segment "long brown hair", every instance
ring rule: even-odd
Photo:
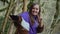
[[[33,6],[38,5],[37,3],[32,3],[29,9],[29,10],[30,22],[32,26],[34,23],[34,19],[32,13],[31,14]],[[39,12],[37,16],[37,18],[39,25],[41,23],[40,19],[40,15],[41,9],[39,5]]]

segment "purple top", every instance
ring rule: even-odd
[[[38,27],[38,23],[36,19],[35,22],[32,27],[31,25],[30,25],[29,34],[37,34],[36,29]],[[29,12],[24,12],[20,14],[21,18],[22,16],[24,20],[30,24],[30,23]],[[35,16],[34,18],[36,18]]]

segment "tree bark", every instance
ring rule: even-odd
[[[10,3],[7,9],[7,10],[4,21],[3,20],[1,31],[2,31],[1,34],[4,34],[4,32],[8,19],[9,15],[11,12],[13,8],[12,4],[13,6],[13,0],[10,0]]]
[[[23,12],[27,11],[27,2],[26,4],[27,0],[23,0]]]

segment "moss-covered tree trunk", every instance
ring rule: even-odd
[[[56,3],[56,12],[54,16],[54,20],[51,27],[52,29],[52,30],[51,34],[60,34],[60,0],[57,0]]]
[[[11,21],[8,29],[6,34],[13,34],[14,32],[14,25],[13,21]],[[13,15],[15,13],[15,9],[16,5],[14,0],[13,1],[13,8],[10,14]]]
[[[5,17],[5,18],[2,24],[2,27],[1,32],[2,30],[1,34],[4,34],[4,32],[8,19],[9,15],[11,12],[13,8],[12,4],[13,6],[13,0],[10,0],[10,3],[7,9],[7,11]]]
[[[59,31],[60,33],[59,29],[60,31],[59,27],[60,28],[59,26],[60,22],[59,24],[60,20],[59,17],[60,19],[59,15],[60,17],[59,13],[60,14],[59,8],[60,10],[60,0],[40,0],[40,1],[42,12],[41,14],[43,19],[44,25],[45,25],[44,30],[42,33],[38,33],[41,34],[60,34]]]
[[[51,34],[51,28],[50,28],[52,23],[54,19],[54,17],[56,10],[56,0],[40,0],[41,11],[43,11],[41,13],[42,19],[44,23],[44,31],[41,33],[38,34]]]
[[[23,12],[26,11],[27,11],[27,0],[23,0]]]

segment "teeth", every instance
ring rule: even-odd
[[[37,12],[36,11],[36,13],[37,13]]]
[[[38,13],[36,12],[32,11],[35,13]]]

